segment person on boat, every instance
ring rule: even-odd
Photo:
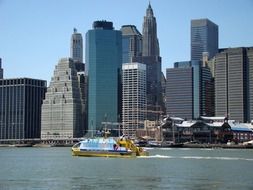
[[[126,135],[122,135],[120,138],[120,141],[126,140]]]
[[[118,150],[118,145],[117,144],[113,144],[113,146],[114,150]]]

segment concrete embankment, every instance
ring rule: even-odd
[[[219,148],[234,149],[253,149],[253,145],[235,145],[219,144],[185,144],[184,143],[183,148]]]

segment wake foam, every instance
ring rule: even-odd
[[[154,159],[152,158],[161,159],[190,159],[195,160],[193,159],[198,160],[229,160],[234,161],[238,160],[245,161],[253,161],[253,159],[249,158],[230,157],[215,157],[205,156],[207,157],[199,156],[181,156],[177,157],[165,155],[152,155],[148,156],[141,156],[137,158]]]
[[[178,158],[187,159],[194,159],[209,160],[233,160],[233,161],[237,160],[252,161],[253,161],[253,159],[247,158],[231,157],[208,157],[192,156],[182,156],[184,157],[180,157]]]
[[[162,159],[167,158],[173,158],[173,157],[165,155],[153,155],[149,156],[140,156],[137,158],[144,158],[148,159],[153,158],[164,158]]]

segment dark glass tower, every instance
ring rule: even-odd
[[[218,54],[218,26],[214,23],[207,19],[197,19],[195,20],[191,20],[191,60],[202,60],[203,53],[204,53],[208,52],[209,58],[209,59],[213,57],[217,52]]]
[[[144,16],[142,40],[142,56],[136,57],[133,58],[133,62],[138,62],[146,64],[147,96],[147,120],[158,120],[160,114],[164,112],[165,110],[162,97],[161,80],[161,58],[159,55],[159,45],[157,37],[157,28],[156,19],[154,16],[152,8],[150,3],[146,11],[146,16]]]
[[[22,140],[40,138],[41,130],[41,110],[42,102],[45,96],[46,88],[46,81],[26,78],[19,78],[15,79],[0,79],[0,139]]]
[[[88,31],[86,34],[86,61],[87,67],[86,71],[88,76],[88,126],[89,132],[96,132],[93,130],[100,130],[104,128],[101,122],[117,122],[121,111],[121,93],[120,82],[119,82],[121,78],[120,73],[122,62],[122,36],[121,31],[115,30],[113,28],[113,23],[104,21],[97,21],[93,23],[93,29]]]

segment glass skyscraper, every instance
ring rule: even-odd
[[[208,52],[209,58],[212,58],[217,52],[218,54],[218,26],[214,23],[207,19],[198,19],[194,20],[191,20],[191,60],[202,60],[203,53],[204,53]]]
[[[121,84],[120,82],[121,76],[120,72],[122,63],[122,35],[121,31],[114,30],[112,22],[102,21],[95,21],[93,24],[93,29],[89,30],[86,34],[86,70],[88,78],[88,129],[91,134],[95,132],[95,130],[102,130],[104,127],[101,122],[117,122],[120,116],[121,110],[122,109],[121,102]]]

